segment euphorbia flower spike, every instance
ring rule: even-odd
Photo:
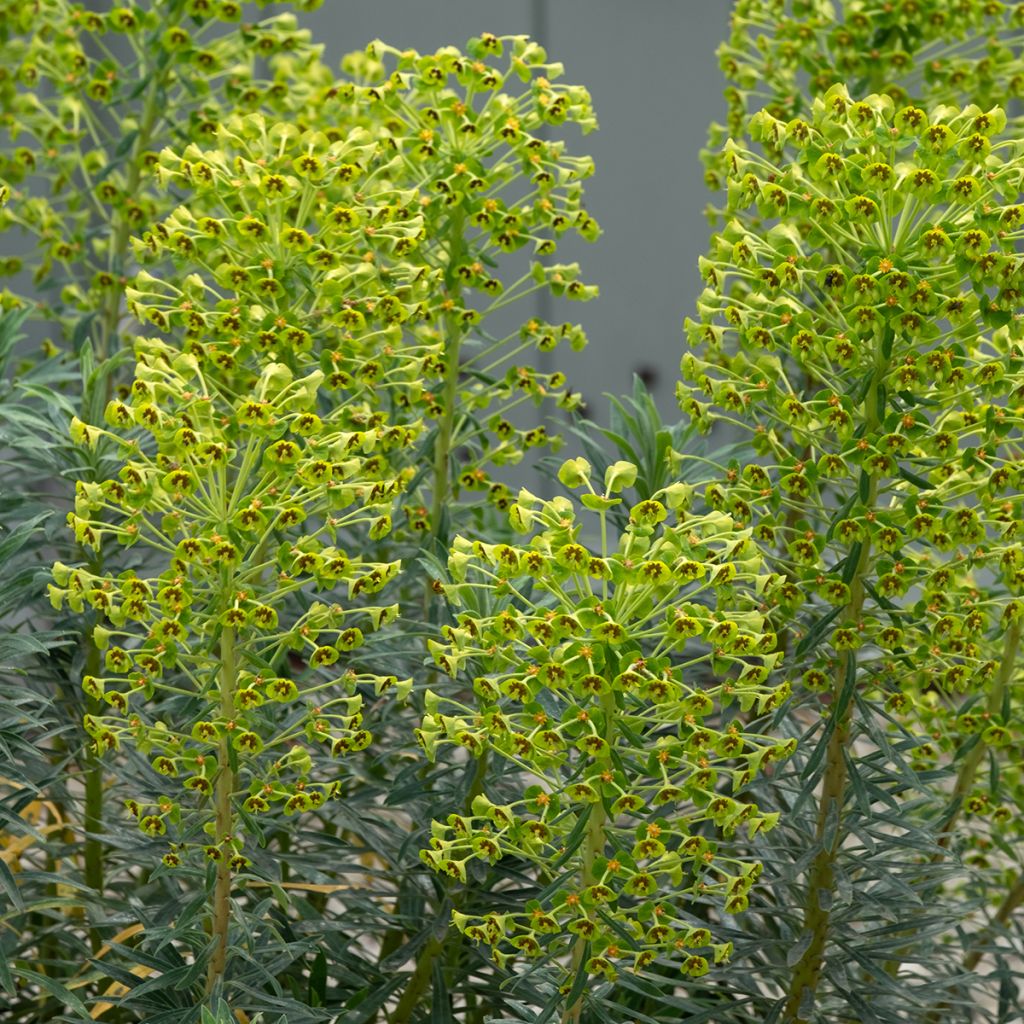
[[[642,970],[658,956],[673,957],[694,978],[728,955],[729,943],[714,944],[710,931],[697,925],[687,904],[712,900],[730,914],[742,911],[761,865],[732,857],[727,840],[739,828],[752,836],[777,820],[738,796],[759,770],[793,750],[757,729],[757,718],[782,703],[789,688],[766,683],[780,656],[762,604],[781,580],[766,572],[750,533],[723,511],[697,515],[685,508],[690,491],[680,483],[634,505],[621,537],[609,537],[607,513],[638,474],[629,462],[610,465],[602,492],[591,488],[587,460],[571,459],[559,474],[565,486],[585,489],[577,501],[562,497],[544,501],[524,490],[510,510],[511,524],[526,537],[520,546],[455,539],[445,591],[454,606],[467,608],[433,648],[435,662],[456,680],[472,680],[473,701],[460,683],[429,694],[419,737],[430,758],[445,743],[460,746],[475,758],[487,752],[523,775],[522,797],[500,807],[481,794],[470,811],[434,824],[431,846],[421,856],[436,870],[464,883],[470,863],[514,856],[540,873],[556,862],[566,882],[519,906],[506,899],[485,916],[456,914],[456,925],[470,937],[491,946],[500,963],[512,955],[570,954],[570,969],[613,978],[623,964]],[[580,504],[599,527],[600,546],[584,544]]]
[[[562,65],[549,60],[543,47],[526,37],[483,34],[468,41],[465,54],[448,45],[431,54],[392,47],[378,40],[343,60],[341,81],[322,64],[300,77],[288,99],[304,122],[331,136],[339,124],[363,125],[386,141],[377,173],[415,187],[424,229],[416,260],[438,273],[442,285],[425,298],[424,318],[409,328],[426,344],[439,347],[438,355],[422,366],[426,380],[416,409],[436,424],[431,473],[418,500],[410,494],[409,525],[438,537],[456,510],[452,500],[464,493],[471,508],[483,497],[503,511],[511,501],[510,491],[493,469],[519,462],[530,449],[558,448],[562,440],[542,423],[523,422],[519,406],[554,403],[565,411],[577,407],[581,397],[567,388],[565,373],[539,370],[525,355],[568,345],[575,351],[584,348],[587,338],[579,324],[544,322],[533,315],[518,329],[498,337],[489,334],[500,310],[504,323],[510,306],[542,290],[567,301],[589,301],[598,289],[583,282],[578,265],[551,262],[564,235],[571,233],[593,242],[601,230],[583,204],[583,185],[594,169],[590,157],[573,155],[560,135],[567,124],[588,132],[598,124],[586,88],[561,84]],[[281,59],[278,74],[290,84],[298,62]],[[505,281],[497,271],[515,267]]]
[[[941,751],[955,756],[954,802],[936,792],[937,844],[943,850],[965,812],[975,816],[974,840],[983,848],[1001,801],[978,799],[985,750],[1024,739],[1008,710],[1023,681],[1018,663],[1024,582],[1019,553],[1024,504],[1020,473],[1024,380],[1019,188],[1024,172],[1024,151],[1001,108],[899,105],[888,95],[856,96],[836,85],[814,101],[805,119],[784,122],[765,109],[750,119],[750,141],[729,141],[723,151],[728,170],[726,223],[701,266],[707,286],[698,303],[699,319],[688,320],[680,400],[691,418],[707,430],[716,419],[750,430],[757,458],[707,488],[708,502],[752,529],[755,539],[779,552],[768,563],[788,578],[771,621],[795,635],[789,671],[802,671],[806,689],[830,692],[837,719],[830,734],[817,834],[831,836],[809,871],[803,919],[807,945],[793,969],[786,1019],[803,1020],[820,980],[843,829],[832,825],[845,800],[848,750],[859,722],[851,692],[878,699],[923,740],[913,766],[930,769]],[[1001,800],[1012,799],[1019,780],[1013,774]]]
[[[197,844],[217,867],[211,987],[224,971],[231,873],[245,870],[257,831],[245,823],[266,814],[292,815],[320,805],[340,790],[335,758],[365,748],[372,738],[362,714],[363,692],[397,686],[397,679],[368,672],[350,657],[368,632],[393,618],[398,608],[365,603],[396,575],[399,565],[360,554],[367,540],[384,536],[408,475],[390,459],[418,435],[417,422],[388,422],[373,393],[385,384],[396,397],[415,384],[419,353],[402,345],[402,322],[416,315],[433,278],[403,261],[422,229],[419,214],[393,186],[362,181],[379,145],[360,130],[334,142],[252,114],[220,125],[217,149],[161,154],[160,176],[171,185],[201,189],[203,218],[184,205],[137,243],[140,254],[166,254],[191,271],[178,284],[141,272],[127,291],[132,312],[180,339],[180,347],[158,338],[138,339],[136,374],[128,396],[107,404],[107,428],[75,421],[71,433],[82,444],[112,443],[125,460],[115,478],[80,486],[69,523],[82,546],[97,549],[105,536],[117,544],[149,548],[154,568],[108,576],[85,568],[54,567],[53,604],[95,608],[106,623],[94,632],[106,668],[84,679],[86,691],[109,707],[85,724],[99,752],[129,744],[148,757],[158,775],[180,780],[181,792],[153,800],[144,785],[129,806],[147,835],[167,835],[172,844],[164,863],[176,867]],[[315,181],[295,174],[294,168],[313,153],[321,163]],[[345,603],[312,601],[313,592],[347,589]],[[284,179],[286,188],[260,191],[268,175]],[[297,223],[315,246],[294,245]],[[340,203],[353,215],[336,217]]]

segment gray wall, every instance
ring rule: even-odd
[[[601,298],[584,305],[554,303],[552,319],[582,321],[592,341],[588,350],[559,359],[572,385],[589,399],[591,416],[603,421],[607,404],[601,394],[628,392],[634,371],[648,367],[654,374],[652,390],[665,414],[675,418],[674,387],[682,345],[682,318],[691,313],[699,287],[696,265],[710,231],[702,210],[708,200],[698,153],[705,140],[708,121],[724,119],[723,83],[714,52],[727,33],[730,0],[326,0],[320,11],[300,17],[324,46],[330,64],[375,38],[424,51],[450,44],[459,45],[483,31],[534,36],[548,49],[550,58],[565,63],[565,81],[581,83],[591,90],[601,130],[574,141],[575,151],[592,153],[598,170],[587,186],[587,206],[605,229],[597,244],[565,243],[556,258],[581,262],[586,280],[601,285]]]

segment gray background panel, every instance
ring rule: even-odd
[[[592,342],[584,353],[558,356],[572,386],[589,398],[591,415],[603,421],[607,405],[601,394],[629,392],[634,371],[647,366],[656,374],[651,388],[666,416],[677,418],[673,393],[683,341],[682,318],[691,313],[700,285],[695,262],[705,249],[710,229],[702,211],[708,200],[698,153],[705,140],[708,121],[724,119],[723,81],[714,52],[727,33],[728,0],[424,0],[328,0],[320,10],[300,18],[325,47],[325,59],[335,68],[342,55],[378,37],[393,45],[426,51],[450,44],[459,45],[480,32],[531,35],[547,47],[550,59],[565,63],[564,81],[586,85],[592,94],[601,129],[571,140],[575,152],[589,152],[596,161],[596,175],[586,183],[587,206],[605,230],[595,245],[567,240],[555,259],[581,262],[585,279],[601,286],[601,298],[586,304],[558,303],[521,313],[582,322]]]

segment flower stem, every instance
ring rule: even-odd
[[[434,445],[432,505],[430,515],[430,533],[435,549],[441,538],[441,517],[449,500],[451,451],[457,408],[458,384],[461,366],[461,344],[466,334],[456,313],[451,311],[445,316],[444,348],[445,370],[440,404],[441,408]],[[451,940],[461,942],[462,937],[449,931],[443,938],[432,938],[424,947],[417,960],[415,969],[395,1009],[389,1016],[389,1024],[405,1024],[416,1010],[431,980],[435,963],[444,956]],[[464,245],[465,214],[460,207],[453,215],[449,224],[444,282],[445,295],[455,308],[461,303],[461,289],[456,270]],[[465,802],[466,814],[470,809],[473,799],[482,791],[487,762],[486,751],[477,764],[473,781]],[[429,620],[432,592],[429,584],[424,590],[424,616]]]
[[[99,836],[103,831],[104,809],[104,776],[102,760],[91,744],[87,744],[84,755],[84,785],[85,793],[84,822],[85,837],[84,848],[84,878],[86,885],[101,897],[104,889],[104,846]],[[91,676],[100,676],[101,654],[90,632],[83,637],[86,645],[85,674]],[[90,929],[90,941],[94,954],[103,943],[100,934],[96,929]],[[94,698],[87,698],[87,711],[92,715],[100,712],[100,702]]]
[[[850,676],[858,671],[855,656],[851,652],[839,659],[832,694],[833,724],[826,754],[826,762],[816,826],[816,839],[821,848],[812,863],[807,883],[804,910],[803,935],[810,935],[809,944],[793,968],[784,1018],[785,1022],[799,1022],[808,1019],[801,1009],[808,997],[816,993],[823,967],[831,916],[829,903],[823,904],[821,893],[831,894],[835,883],[835,865],[842,839],[840,824],[848,777],[846,758],[851,738],[854,701],[848,698],[848,689],[856,683]],[[845,616],[855,624],[859,622],[865,599],[864,579],[871,565],[871,544],[866,538],[862,544],[854,573],[850,583],[850,596]],[[876,353],[875,368],[864,400],[865,435],[871,434],[881,422],[884,410],[879,409],[878,386],[884,378],[886,367],[880,350]],[[866,508],[872,509],[877,498],[878,476],[870,475],[867,482]],[[833,831],[827,834],[831,824]]]
[[[86,885],[102,896],[104,886],[104,852],[102,840],[97,837],[103,832],[105,791],[102,761],[96,752],[86,747],[83,769],[85,792],[84,827],[86,834],[84,849],[84,878]],[[120,315],[123,292],[118,281],[123,272],[129,242],[131,225],[127,212],[121,210],[110,225],[112,233],[108,255],[108,271],[116,279],[104,298],[100,319],[100,333],[96,355],[97,361],[103,362],[113,354]],[[151,143],[158,120],[165,112],[161,99],[169,64],[161,68],[153,67],[136,138],[132,146],[125,177],[125,194],[132,198],[137,194],[142,174],[142,158]],[[101,654],[89,632],[81,638],[86,646],[85,675],[100,675]],[[97,553],[90,566],[91,571],[99,575],[103,572],[102,554]],[[92,931],[91,942],[94,952],[100,948],[101,940],[98,932]],[[104,376],[104,387],[108,396],[114,379],[109,374]],[[99,708],[99,703],[91,701],[88,711],[95,714]],[[88,406],[88,394],[83,401],[83,408]]]
[[[397,1006],[389,1018],[389,1024],[405,1024],[414,1012],[425,992],[432,976],[434,963],[437,961],[445,946],[445,939],[432,938],[426,945],[417,962],[416,968],[407,985]]]
[[[224,841],[233,835],[233,814],[231,800],[235,785],[235,774],[230,765],[229,739],[226,733],[220,740],[218,758],[218,772],[215,790],[215,843],[219,848],[221,856],[217,862],[214,897],[211,912],[211,929],[214,945],[208,971],[206,990],[208,994],[212,993],[222,979],[226,969],[229,935],[231,882],[230,845]],[[236,669],[233,627],[224,627],[220,642],[221,664],[219,676],[221,712],[227,721],[233,716]]]
[[[828,747],[816,828],[816,840],[822,847],[813,862],[808,880],[804,913],[804,933],[811,933],[810,943],[793,970],[784,1020],[796,1022],[807,1019],[800,1011],[806,992],[816,992],[824,962],[824,952],[829,930],[830,910],[822,904],[821,892],[831,893],[835,882],[835,863],[841,842],[839,823],[847,782],[846,751],[851,735],[853,700],[848,702],[839,719],[835,721]],[[863,603],[863,590],[861,575],[869,557],[868,547],[865,543],[851,594],[848,612],[855,618],[859,616]],[[841,659],[832,696],[833,707],[838,708],[840,698],[849,684],[849,672],[856,672],[856,663],[852,656]],[[834,833],[825,836],[830,821],[834,826]]]
[[[157,124],[166,113],[163,95],[167,80],[174,65],[166,52],[162,52],[163,62],[148,69],[150,79],[146,89],[144,103],[135,139],[131,147],[125,174],[125,195],[135,198],[141,182],[143,158],[152,141]],[[131,226],[128,210],[121,210],[116,214],[111,227],[113,232],[108,253],[107,271],[115,280],[115,285],[109,288],[103,304],[99,345],[96,356],[99,361],[109,358],[117,350],[116,333],[121,314],[122,291],[119,280],[123,273],[130,240]]]
[[[461,343],[466,333],[456,312],[449,312],[445,318],[445,330],[444,349],[445,369],[441,399],[441,414],[438,425],[434,451],[433,493],[431,515],[431,535],[436,541],[440,536],[442,512],[449,500],[451,451],[453,430],[457,409],[457,398],[460,369]],[[456,270],[464,244],[464,215],[460,208],[453,216],[449,225],[447,266],[443,277],[447,299],[456,306],[460,303],[461,293]]]
[[[462,943],[463,935],[450,927],[444,937],[430,939],[424,947],[417,960],[416,966],[397,1006],[388,1019],[389,1024],[406,1024],[418,1005],[431,980],[435,963],[440,959],[449,960]],[[486,747],[477,762],[471,784],[463,804],[463,813],[468,816],[472,811],[472,805],[477,796],[482,794],[487,773],[489,758],[489,751]],[[453,909],[458,910],[462,904],[461,894],[457,894],[453,901]]]
[[[580,879],[581,889],[600,881],[594,875],[594,865],[598,857],[603,854],[606,845],[605,828],[608,822],[608,814],[602,796],[591,806],[587,826],[587,831],[582,852]],[[602,737],[611,749],[614,742],[615,725],[617,713],[614,693],[610,690],[601,697],[603,716]],[[582,936],[578,936],[573,946],[571,966],[572,978],[576,978],[581,970],[585,970],[584,957],[588,941]],[[576,1002],[565,1010],[562,1019],[563,1024],[579,1024],[583,1006],[582,992]]]
[[[602,799],[591,806],[586,839],[584,844],[581,877],[584,886],[594,881],[592,873],[595,859],[604,848],[604,828],[607,822],[607,813]],[[584,957],[588,941],[581,936],[577,936],[572,951],[571,972],[574,979],[585,968]],[[574,1004],[566,1009],[562,1017],[563,1024],[579,1024],[583,1006],[582,992]]]

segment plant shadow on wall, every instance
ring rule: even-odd
[[[0,8],[0,117],[16,139],[0,163],[1,224],[38,239],[0,298],[3,673],[0,992],[5,1021],[214,1022],[847,1022],[1015,1021],[1020,1002],[1020,631],[1024,557],[1020,545],[1020,144],[998,101],[1019,91],[1020,8],[981,2],[738,1],[723,57],[731,139],[716,127],[705,155],[710,185],[726,189],[682,366],[682,424],[664,424],[644,389],[614,400],[607,431],[579,421],[570,434],[582,456],[544,459],[558,496],[514,495],[504,474],[528,450],[560,447],[548,413],[578,404],[563,375],[534,369],[531,354],[586,343],[580,324],[527,322],[505,335],[515,304],[542,289],[570,301],[594,296],[575,265],[549,262],[565,232],[599,236],[581,196],[592,161],[572,154],[561,134],[596,126],[588,95],[527,38],[483,36],[427,55],[374,43],[332,71],[291,13],[265,18],[229,0],[162,0],[95,13],[50,0]],[[712,451],[700,435],[720,421],[744,441]],[[20,336],[40,326],[54,337],[34,354]]]

